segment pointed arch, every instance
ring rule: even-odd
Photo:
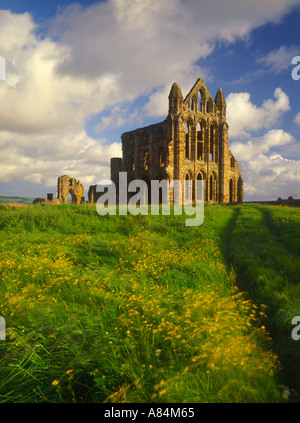
[[[201,89],[199,89],[198,92],[198,112],[203,112],[204,96],[203,90]]]
[[[184,200],[190,202],[188,201],[192,201],[193,197],[193,179],[192,172],[188,170],[188,171],[185,172],[184,183]]]
[[[195,102],[193,96],[190,100],[190,110],[193,111],[195,110]]]
[[[215,135],[214,126],[212,125],[210,125],[210,140],[209,153],[209,157],[210,161],[214,161],[215,157]]]
[[[211,98],[209,97],[206,103],[206,113],[213,113],[213,102]]]
[[[217,202],[218,200],[218,177],[216,173],[214,172],[212,172],[209,177],[209,201],[213,202]]]
[[[185,156],[188,160],[190,157],[190,146],[191,130],[191,126],[189,122],[185,122]]]
[[[205,155],[204,146],[204,142],[205,132],[206,122],[201,119],[198,120],[196,127],[196,150],[195,154],[196,158],[197,161],[202,160],[204,160],[204,153]]]
[[[144,170],[147,170],[145,171],[149,170],[149,151],[146,151],[144,154]]]

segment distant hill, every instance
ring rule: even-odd
[[[7,203],[13,203],[28,204],[32,204],[34,199],[35,198],[27,197],[20,197],[0,196],[0,204]]]

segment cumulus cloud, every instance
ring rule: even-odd
[[[255,200],[275,200],[279,197],[286,198],[289,196],[294,196],[295,198],[299,198],[299,193],[300,171],[299,160],[293,160],[287,159],[278,154],[264,155],[266,154],[259,154],[256,159],[251,161],[242,163],[243,169],[243,177],[247,182],[245,185],[245,196],[248,201]]]
[[[152,93],[149,103],[144,110],[149,116],[164,116],[167,110],[165,96],[174,81],[179,82],[185,92],[201,74],[204,78],[203,69],[195,65],[197,60],[207,57],[213,50],[218,40],[233,42],[238,38],[246,38],[251,30],[269,21],[277,22],[294,4],[299,4],[299,0],[273,0],[271,8],[268,0],[262,0],[254,6],[247,0],[204,0],[200,2],[196,0],[153,0],[149,3],[142,0],[110,0],[87,8],[76,5],[68,6],[52,23],[52,34],[69,47],[69,53],[58,67],[62,75],[75,75],[86,78],[94,78],[101,74],[111,73],[116,77],[117,94],[123,99],[129,100],[139,95]]]
[[[261,137],[257,138],[253,138],[244,143],[235,141],[231,145],[231,150],[236,157],[240,161],[250,161],[254,159],[259,155],[269,153],[271,149],[293,143],[295,141],[292,135],[280,129],[275,131],[275,129],[269,131]]]
[[[38,183],[42,183],[46,186],[55,186],[58,176],[65,174],[79,178],[83,184],[87,187],[91,184],[95,184],[99,178],[109,177],[109,166],[110,158],[121,155],[121,143],[109,143],[104,139],[91,139],[84,130],[76,134],[65,134],[62,138],[60,134],[51,135],[37,134],[34,138],[34,144],[30,135],[26,134],[16,136],[8,132],[1,134],[0,177],[0,182],[11,183],[15,180],[23,180]]]
[[[274,93],[274,99],[266,99],[260,107],[251,102],[250,94],[246,92],[230,94],[227,98],[228,118],[230,129],[230,149],[238,161],[243,173],[243,177],[245,181],[245,200],[273,200],[279,197],[286,197],[291,195],[299,198],[300,174],[300,145],[291,134],[281,129],[269,129],[278,127],[285,112],[290,111],[289,97],[283,92],[281,88],[277,88]],[[293,118],[295,123],[300,123],[300,113]],[[259,136],[254,136],[258,131],[263,134]]]
[[[243,177],[245,181],[245,196],[247,200],[274,200],[280,197],[292,196],[299,197],[300,172],[299,159],[300,148],[291,134],[280,129],[278,130],[270,130],[261,137],[253,138],[244,143],[236,141],[231,144],[231,150],[239,162],[240,167],[243,169]],[[283,156],[286,149],[291,147],[298,151],[298,159],[289,159]]]
[[[276,127],[283,113],[290,110],[289,98],[286,93],[285,94],[281,88],[277,88],[274,93],[275,100],[271,99],[265,100],[262,105],[258,107],[252,103],[249,93],[245,92],[239,93],[232,93],[228,95],[226,99],[227,105],[227,115],[230,128],[230,134],[232,138],[247,137],[249,132],[256,131],[263,129],[268,129],[275,125]]]
[[[300,112],[298,113],[297,114],[294,118],[294,123],[297,123],[295,124],[300,125]]]
[[[119,104],[118,104],[111,108],[110,115],[101,117],[100,121],[95,127],[95,132],[100,132],[107,128],[113,128],[111,127],[117,128],[121,127],[126,124],[131,124],[135,126],[142,122],[142,118],[139,110],[135,109],[132,111],[129,107],[125,107]]]

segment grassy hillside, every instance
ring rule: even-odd
[[[263,263],[254,261],[259,254],[257,245],[253,244],[253,260],[248,261],[250,248],[260,234],[254,223],[263,217],[263,226],[285,252],[285,262],[299,252],[297,238],[291,245],[289,231],[294,234],[293,226],[296,211],[289,209],[289,219],[285,228],[275,222],[288,217],[283,210],[278,216],[271,209],[247,206],[206,206],[204,224],[199,227],[186,227],[182,216],[113,216],[99,217],[92,206],[59,205],[51,206],[14,207],[0,206],[0,315],[6,319],[7,340],[0,342],[0,402],[274,402],[283,401],[278,390],[280,363],[274,351],[275,339],[271,339],[266,329],[266,322],[276,321],[276,304],[269,301],[267,289],[257,289],[256,278]],[[267,273],[277,264],[277,246],[266,239],[264,262],[270,263]],[[289,299],[298,288],[292,269],[283,289]],[[272,284],[271,290],[280,296],[280,283],[266,277],[260,288]],[[242,291],[251,291],[255,303],[236,286],[241,284],[247,274]],[[297,302],[293,311],[297,315]]]
[[[293,316],[300,316],[300,212],[299,208],[271,206],[256,206],[254,207],[241,207],[235,210],[235,215],[229,229],[230,233],[226,249],[229,260],[236,268],[238,276],[238,284],[242,290],[247,290],[255,301],[267,305],[268,318],[265,322],[274,340],[274,349],[279,356],[283,367],[282,376],[284,383],[295,387],[300,393],[300,341],[294,341],[290,335],[293,328],[292,322]]]
[[[6,204],[4,203],[11,204],[32,204],[34,199],[35,198],[23,197],[16,197],[4,196],[0,196],[0,204]]]

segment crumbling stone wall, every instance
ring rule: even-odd
[[[70,178],[67,174],[58,178],[58,197],[54,199],[54,194],[50,193],[47,194],[47,198],[36,198],[33,202],[33,204],[54,204],[67,203],[68,195],[70,192],[72,199],[72,204],[80,204],[84,202],[84,188],[82,184],[74,178]]]
[[[84,188],[82,184],[74,178],[71,178],[67,175],[65,175],[58,178],[58,198],[61,203],[67,203],[67,198],[69,193],[71,194],[72,198],[72,204],[81,204],[82,199],[84,195]]]
[[[123,158],[111,158],[111,179],[118,187],[118,175],[120,171],[127,172],[129,184],[133,179],[142,179],[150,186],[151,180],[181,180],[182,186],[185,180],[192,180],[193,199],[195,200],[197,195],[195,181],[204,180],[204,199],[208,202],[233,203],[242,203],[244,198],[244,183],[241,170],[229,147],[228,133],[229,129],[226,117],[226,103],[221,89],[219,89],[214,101],[201,78],[196,82],[184,100],[179,84],[174,83],[169,94],[169,113],[165,120],[160,123],[128,132],[122,135],[122,142]]]

